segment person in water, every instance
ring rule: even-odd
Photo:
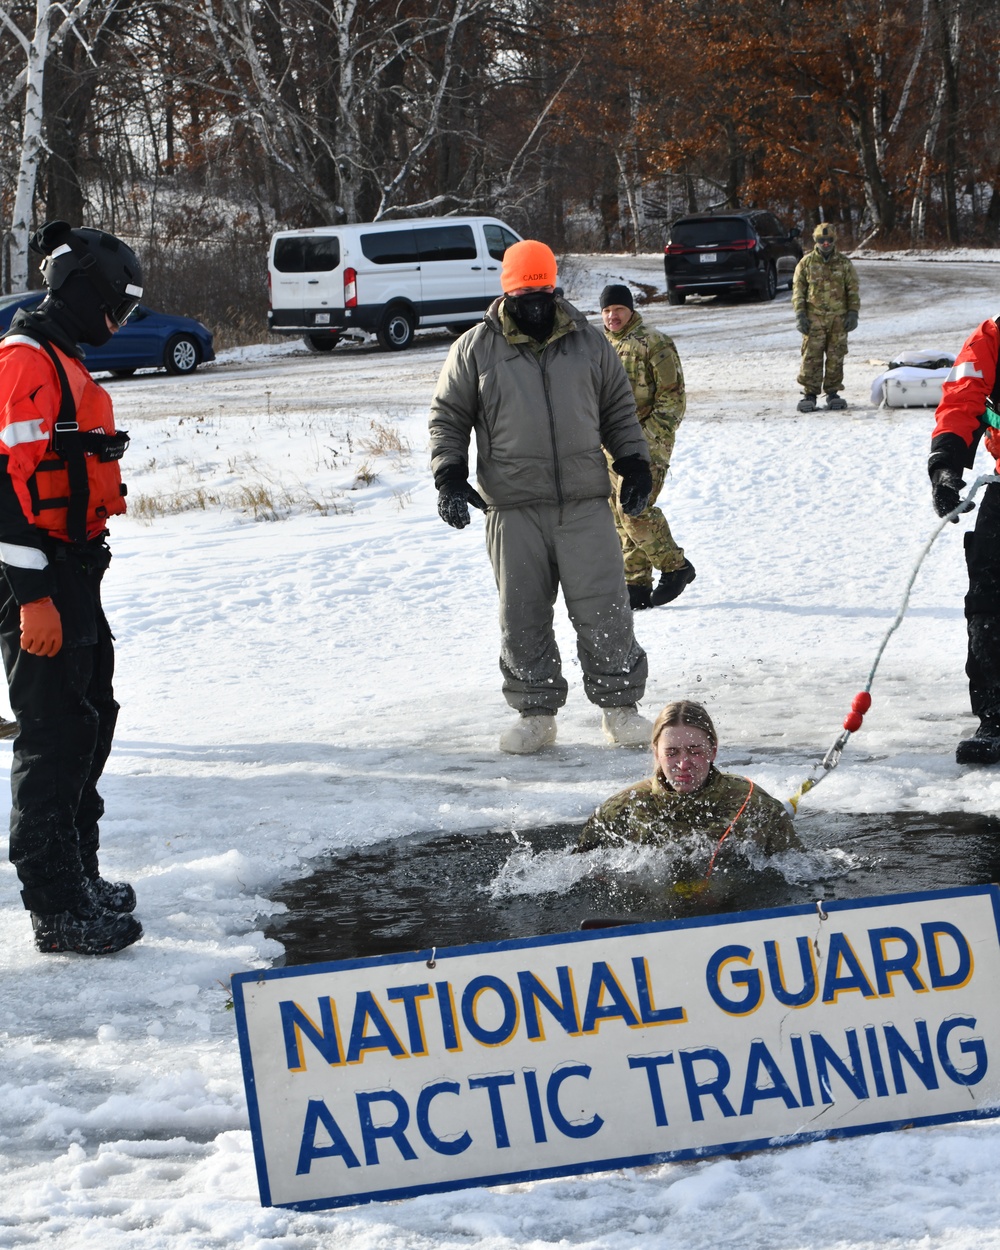
[[[693,701],[679,701],[668,704],[660,713],[652,730],[653,775],[632,785],[604,802],[586,822],[576,848],[579,853],[629,842],[658,847],[676,846],[681,849],[692,880],[709,880],[724,843],[731,850],[750,844],[765,855],[802,846],[784,806],[749,779],[720,772],[714,766],[719,743],[715,727],[705,707]]]

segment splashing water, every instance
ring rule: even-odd
[[[311,877],[289,883],[274,895],[289,910],[271,917],[266,931],[285,945],[287,963],[298,964],[570,931],[593,919],[643,922],[810,903],[819,898],[852,898],[1000,881],[1000,817],[959,814],[900,813],[821,813],[795,822],[808,849],[783,852],[771,858],[736,848],[718,859],[708,887],[689,897],[672,889],[677,880],[703,877],[707,863],[704,843],[655,848],[630,844],[574,855],[580,825],[568,824],[521,830],[480,829],[462,833],[419,833],[359,849],[341,850],[317,865]]]

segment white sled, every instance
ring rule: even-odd
[[[873,404],[893,408],[922,407],[935,408],[941,401],[943,383],[948,377],[955,358],[952,352],[915,351],[902,353],[894,360],[890,361],[890,367],[876,377],[871,388],[871,400]]]

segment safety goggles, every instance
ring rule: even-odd
[[[105,309],[109,317],[119,326],[123,326],[128,319],[138,306],[142,293],[142,288],[129,283],[125,289],[125,295],[119,298],[111,305],[105,305]]]

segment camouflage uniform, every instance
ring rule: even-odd
[[[650,451],[653,487],[646,510],[634,517],[623,514],[618,497],[621,479],[612,473],[614,488],[611,505],[623,552],[626,582],[632,585],[652,586],[654,568],[666,573],[679,570],[685,563],[684,551],[675,542],[663,512],[654,505],[666,478],[677,429],[684,415],[686,402],[683,372],[674,343],[667,335],[646,326],[637,312],[619,332],[604,331],[619,356],[635,396],[638,417]]]
[[[686,795],[675,791],[658,773],[613,796],[598,808],[583,828],[576,849],[584,851],[631,842],[655,847],[686,841],[692,845],[692,873],[704,873],[719,841],[734,820],[747,797],[750,782],[745,778],[723,773],[712,767],[703,788]],[[755,785],[745,808],[726,842],[751,842],[766,855],[801,846],[790,818],[782,804]]]
[[[809,322],[809,332],[803,336],[800,372],[797,381],[807,395],[836,394],[843,388],[843,363],[849,347],[844,314],[860,309],[859,285],[856,270],[849,259],[836,250],[828,258],[822,255],[818,245],[800,260],[795,270],[793,282],[793,307],[796,315],[804,314]]]

